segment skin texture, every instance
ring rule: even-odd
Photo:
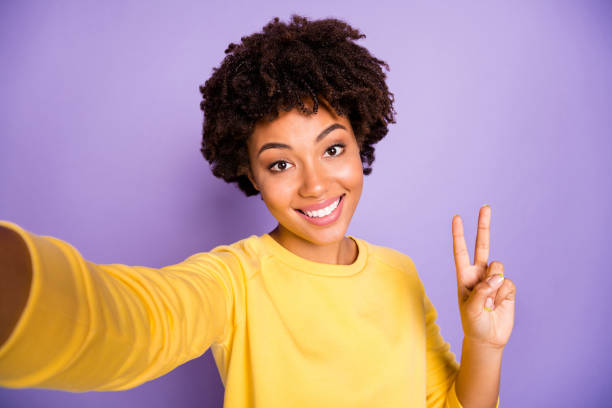
[[[317,113],[309,116],[295,109],[280,114],[273,122],[258,122],[248,142],[250,166],[249,178],[261,195],[269,211],[278,220],[278,226],[269,234],[286,248],[301,257],[317,262],[333,264],[351,264],[357,258],[357,245],[345,235],[360,198],[363,186],[363,168],[359,153],[359,147],[348,119],[338,115],[327,104],[321,104]],[[304,219],[296,210],[337,197],[344,194],[342,211],[339,218],[332,224],[325,226],[317,226]],[[291,148],[271,148],[259,153],[261,147],[268,143],[283,143]],[[346,127],[334,129],[317,142],[317,136],[334,123]]]

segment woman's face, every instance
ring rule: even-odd
[[[361,195],[363,184],[363,173],[358,144],[348,119],[336,115],[331,108],[320,104],[317,114],[308,116],[295,109],[288,112],[282,111],[273,122],[259,122],[248,142],[251,182],[260,192],[266,206],[279,223],[279,234],[296,242],[303,240],[318,245],[326,245],[343,240]]]

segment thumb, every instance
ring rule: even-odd
[[[499,274],[488,276],[488,279],[477,284],[472,291],[470,298],[466,301],[466,308],[468,313],[474,315],[479,315],[485,306],[487,298],[491,297],[494,302],[497,290],[502,284],[504,279],[503,275]]]

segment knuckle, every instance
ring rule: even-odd
[[[467,253],[467,249],[463,248],[458,248],[456,252],[457,255],[463,255]]]
[[[479,292],[486,292],[490,291],[491,287],[488,283],[489,282],[484,281],[479,283],[475,286],[474,291]]]
[[[480,249],[489,249],[489,245],[485,242],[479,242],[477,246]]]

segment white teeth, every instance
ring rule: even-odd
[[[319,210],[313,211],[304,211],[304,213],[308,216],[312,218],[318,218],[326,216],[330,214],[336,209],[340,201],[340,198],[327,207],[324,208]]]

